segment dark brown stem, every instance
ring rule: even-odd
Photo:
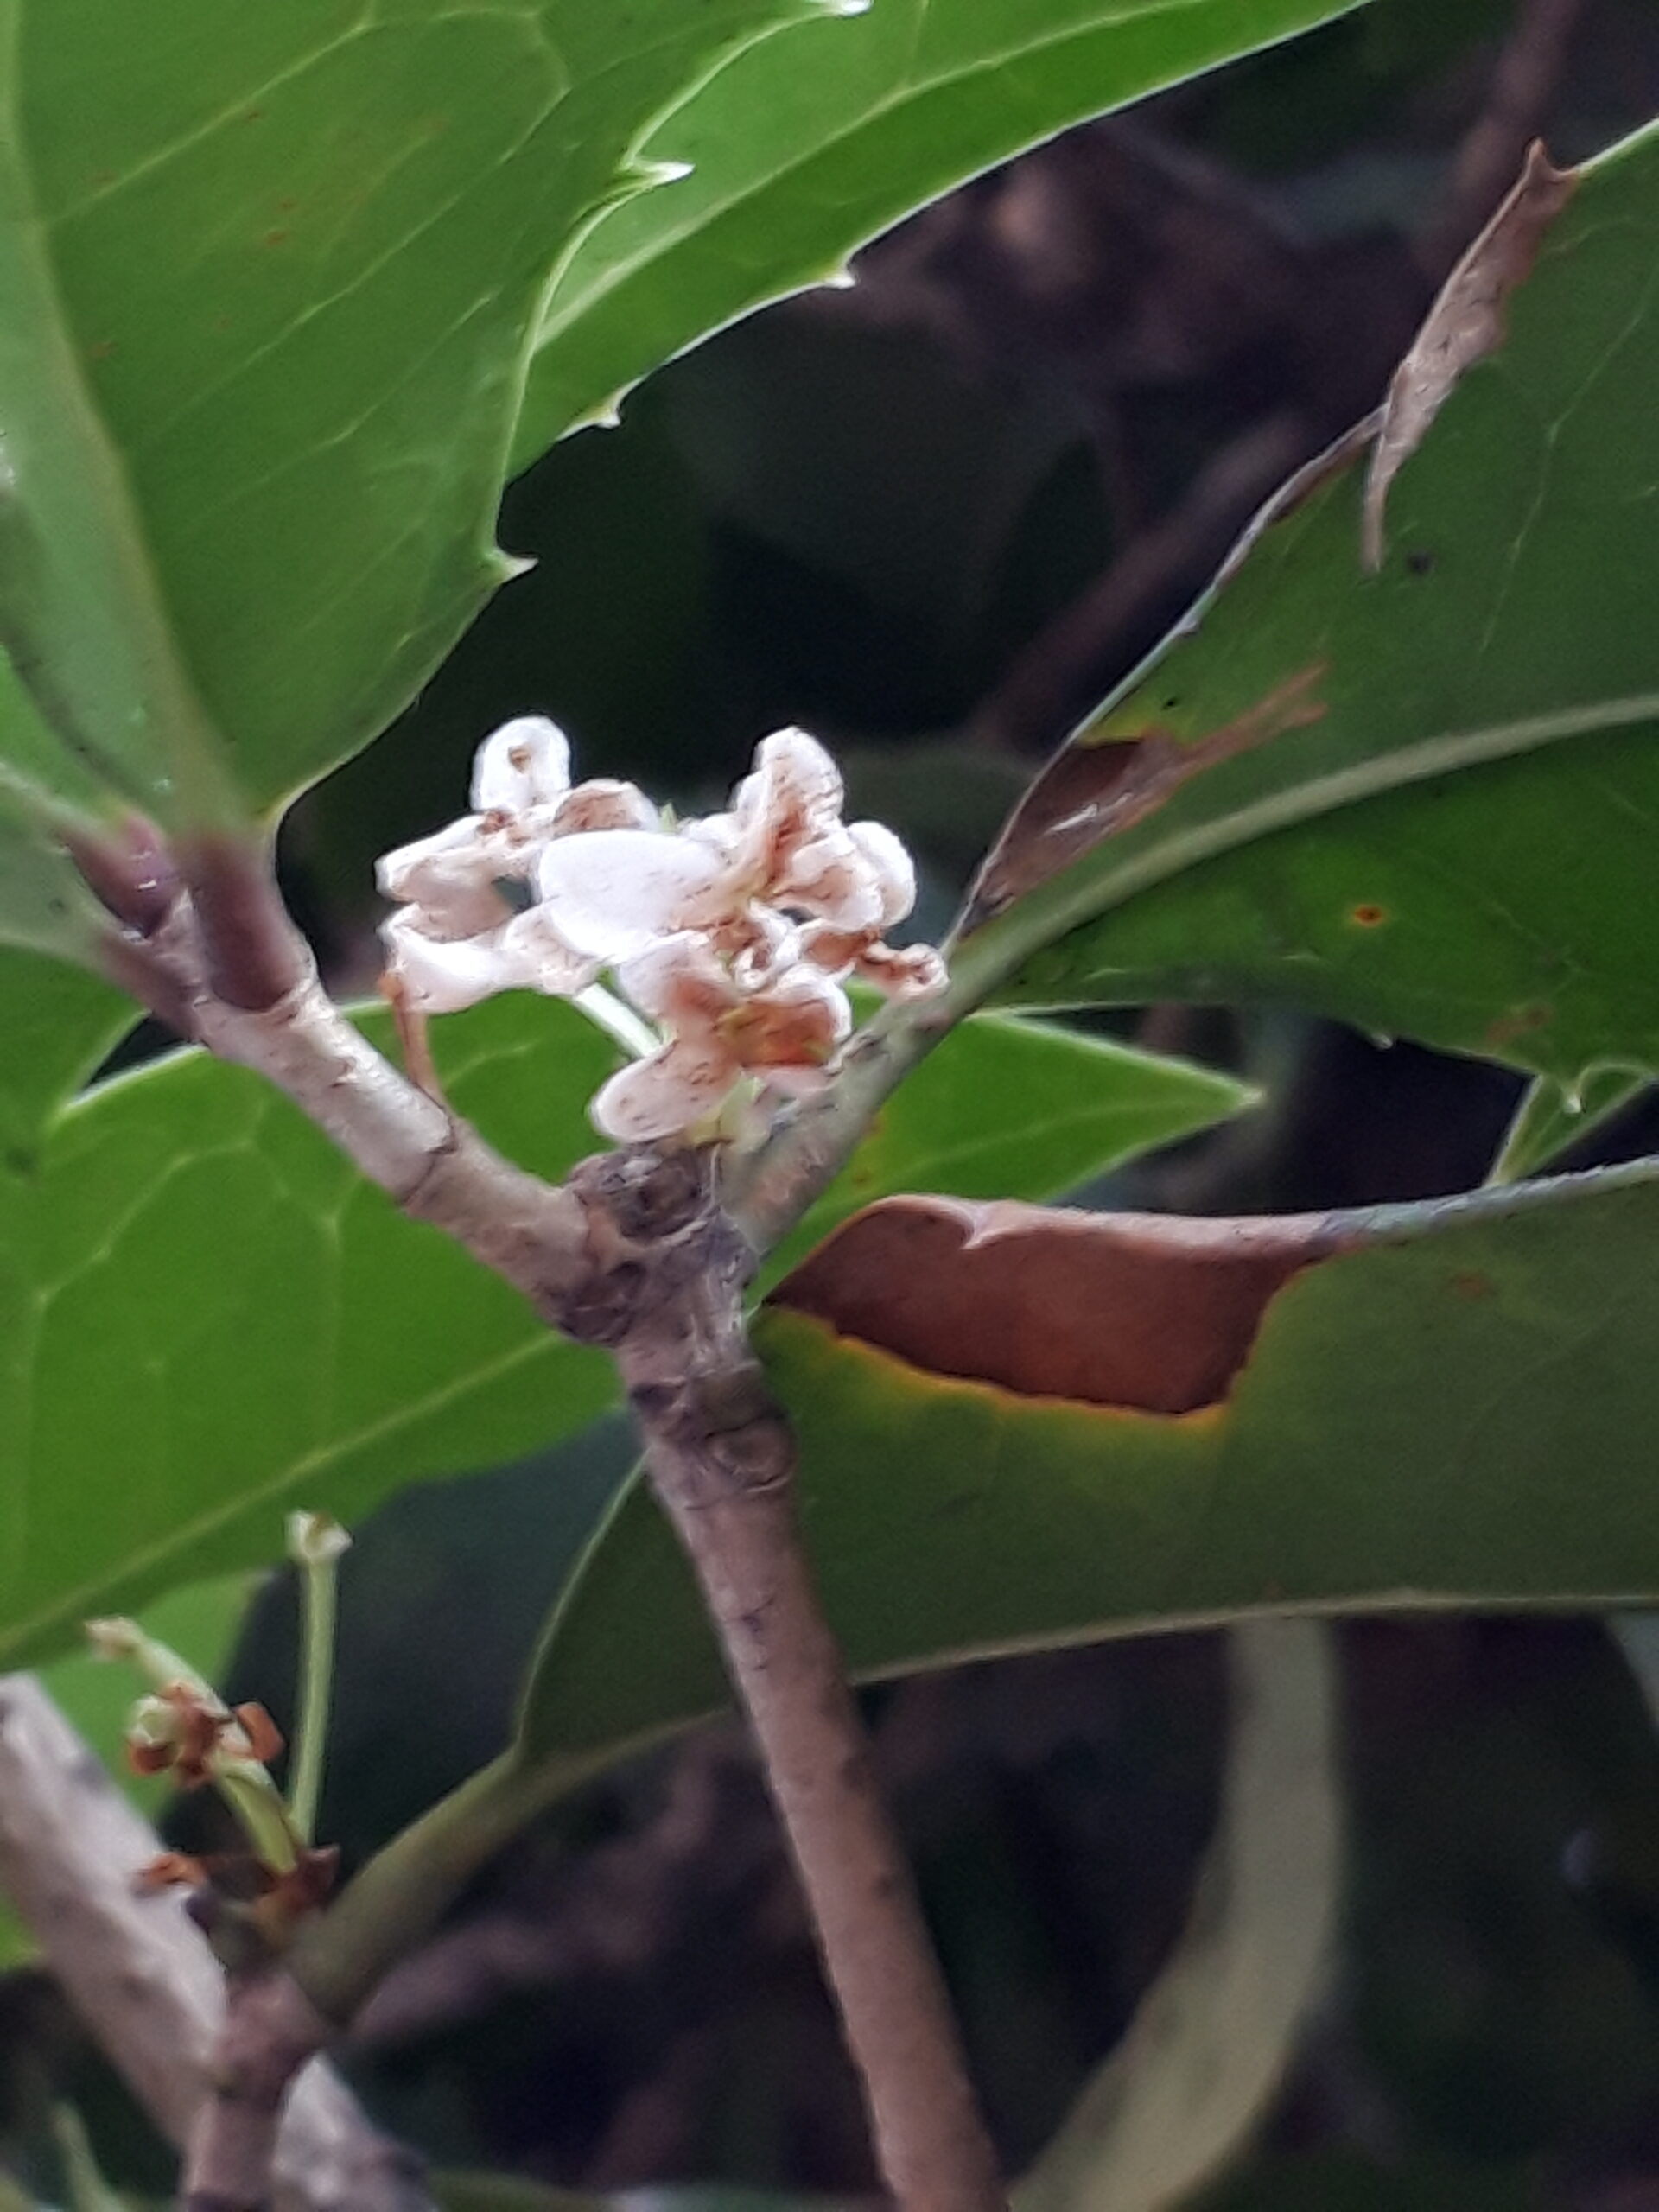
[[[975,2101],[950,2005],[901,1847],[874,1780],[867,1740],[836,1638],[824,1617],[796,1518],[793,1440],[746,1341],[734,1255],[725,1267],[717,1246],[674,1297],[615,1349],[644,1436],[652,1484],[688,1553],[762,1757],[763,1768],[807,1897],[827,1974],[862,2082],[882,2176],[905,2212],[998,2212],[1007,2196]]]

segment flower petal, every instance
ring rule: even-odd
[[[636,830],[613,830],[557,838],[543,850],[537,866],[541,898],[557,931],[573,950],[608,964],[636,957],[664,934],[717,918],[733,898],[726,872],[710,848],[675,836]]]
[[[475,754],[470,802],[480,812],[523,813],[532,806],[556,804],[569,788],[569,747],[564,734],[546,716],[525,715],[509,721],[484,741]]]
[[[553,834],[558,836],[607,830],[632,829],[655,832],[660,829],[659,811],[633,783],[608,779],[593,779],[574,787],[559,804],[553,820]]]
[[[393,900],[418,906],[430,934],[460,938],[473,936],[501,923],[511,911],[494,887],[498,880],[513,874],[512,857],[486,829],[482,816],[462,817],[441,831],[387,854],[377,863],[377,883],[384,894]]]
[[[899,836],[884,824],[873,821],[861,821],[850,825],[849,835],[857,849],[880,908],[876,925],[883,931],[903,919],[913,910],[917,892],[916,871],[912,857]]]
[[[461,1010],[504,989],[525,987],[533,982],[533,972],[522,956],[505,944],[506,927],[455,940],[435,938],[421,931],[416,912],[407,909],[392,916],[382,928],[388,975],[400,986],[407,1007],[413,1012],[429,1014]]]
[[[781,830],[791,818],[800,825],[798,835],[810,835],[839,817],[844,798],[843,781],[832,757],[817,740],[796,726],[767,735],[756,746],[753,772],[739,786],[735,802],[738,813],[750,818],[760,813]]]
[[[889,998],[904,1003],[934,996],[944,988],[948,977],[944,957],[937,949],[922,944],[894,948],[879,941],[865,945],[855,961],[855,972]]]
[[[546,995],[570,997],[586,989],[596,979],[600,963],[576,952],[560,934],[545,906],[536,906],[514,917],[499,933],[502,947],[511,962],[522,969],[526,983]]]
[[[774,887],[773,895],[785,906],[797,907],[842,930],[858,932],[880,928],[883,893],[849,831],[838,825],[798,848]]]
[[[852,1031],[850,1003],[841,987],[816,967],[798,965],[788,970],[769,988],[752,995],[720,1025],[744,1067],[750,1070],[822,1069]]]
[[[739,1066],[711,1038],[696,1041],[675,1040],[662,1052],[623,1068],[600,1089],[589,1109],[596,1128],[619,1143],[647,1142],[676,1135],[716,1109],[739,1077]]]
[[[706,1033],[741,1002],[741,991],[701,931],[679,931],[658,939],[617,968],[618,985],[639,1010],[679,1035]]]

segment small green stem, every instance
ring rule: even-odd
[[[601,984],[593,984],[575,995],[572,1003],[634,1059],[645,1058],[660,1050],[663,1039],[623,1001]]]
[[[296,1726],[289,1808],[290,1823],[303,1846],[312,1845],[321,1790],[332,1698],[337,1608],[336,1564],[334,1556],[301,1561],[302,1630],[299,1711]]]
[[[320,2014],[342,2025],[348,2022],[391,1965],[426,1934],[477,1871],[532,1817],[588,1769],[576,1761],[569,1768],[540,1770],[510,1751],[473,1776],[392,1840],[359,1872],[327,1911],[302,1928],[287,1960],[289,1972]]]

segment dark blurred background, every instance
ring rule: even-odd
[[[455,813],[478,738],[511,713],[545,709],[571,731],[582,772],[624,772],[685,804],[722,792],[763,731],[800,721],[845,758],[858,806],[898,825],[923,859],[926,921],[938,925],[1032,766],[1180,615],[1257,503],[1295,466],[1374,405],[1438,282],[1507,185],[1535,131],[1559,162],[1581,158],[1659,111],[1659,5],[1641,0],[1381,0],[1321,32],[1054,143],[957,194],[861,255],[854,283],[764,313],[669,368],[626,402],[620,427],[574,437],[511,489],[500,536],[537,566],[500,595],[401,727],[303,803],[286,836],[289,888],[344,985],[372,978],[372,857]],[[1353,1834],[1339,1971],[1256,2145],[1205,2203],[1226,2212],[1455,2207],[1659,2208],[1659,1768],[1651,1717],[1617,1643],[1599,1622],[1447,1620],[1340,1630]],[[868,2192],[863,2130],[796,1896],[739,1732],[725,1725],[613,1777],[512,1851],[371,2007],[348,2063],[375,2110],[445,2165],[510,2169],[573,2187],[703,2179]],[[968,1669],[873,1694],[869,1714],[1009,2164],[1029,2162],[1116,2037],[1180,1929],[1217,1802],[1227,1704],[1218,1643],[1188,1636]],[[407,1494],[365,1529],[345,1566],[338,1733],[323,1829],[354,1862],[501,1744],[524,1658],[551,1594],[628,1452],[613,1425],[545,1460]],[[1154,1007],[1112,1026],[1147,1044],[1247,1071],[1268,1095],[1249,1119],[1133,1170],[1090,1198],[1192,1211],[1315,1205],[1434,1194],[1481,1180],[1519,1087],[1503,1073],[1262,1009]],[[96,2121],[107,2163],[140,2172],[149,2155],[48,1989],[28,1973],[0,1984],[0,2024],[14,2116],[30,2107],[44,2052]],[[287,1710],[293,1592],[278,1580],[257,1601],[229,1687]],[[1601,1157],[1659,1146],[1659,1122],[1639,1110],[1601,1141]]]

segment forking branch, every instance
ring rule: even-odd
[[[906,2212],[994,2212],[1006,2199],[906,1865],[872,1778],[863,1731],[795,1522],[793,1438],[748,1347],[742,1302],[757,1249],[726,1209],[722,1183],[730,1116],[701,1111],[739,1083],[828,1091],[827,1062],[841,1027],[836,971],[859,967],[914,997],[942,981],[936,955],[892,952],[880,931],[909,899],[888,834],[861,824],[837,841],[840,779],[810,741],[787,732],[712,836],[680,845],[601,806],[548,842],[569,897],[528,910],[543,939],[527,956],[523,913],[495,914],[477,894],[523,860],[543,768],[516,741],[480,764],[489,804],[467,824],[385,864],[409,899],[389,928],[392,976],[404,1019],[527,980],[574,996],[613,964],[633,1001],[667,1025],[661,1048],[611,1080],[594,1110],[611,1135],[639,1139],[583,1163],[557,1188],[505,1161],[431,1091],[397,1072],[330,1002],[260,850],[226,838],[174,851],[147,833],[112,841],[81,862],[113,918],[109,969],[206,1049],[270,1079],[410,1217],[442,1229],[527,1297],[549,1326],[612,1355],[639,1425],[652,1486],[688,1553],[757,1741],[862,2082],[882,2172]],[[191,2138],[182,2203],[192,2212],[256,2212],[266,2203],[282,2096],[299,2069],[366,1996],[387,1954],[379,1938],[329,1946],[335,1907],[288,1952],[232,1975],[213,2088]],[[437,1823],[434,1878],[404,1885],[397,1942],[407,1942],[499,1836],[499,1806],[457,1847],[454,1824]],[[594,922],[594,885],[618,855],[645,862],[648,923],[607,942]],[[803,1160],[767,1232],[810,1205],[837,1163],[815,1153]],[[333,1948],[331,1968],[314,1982],[308,1963]],[[455,935],[458,899],[474,928]]]

